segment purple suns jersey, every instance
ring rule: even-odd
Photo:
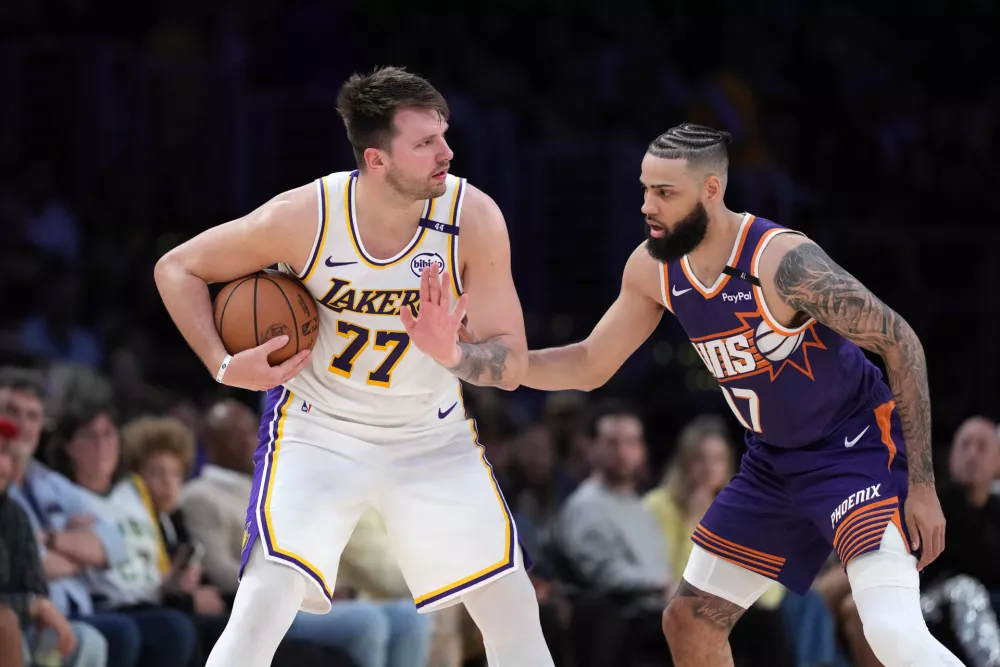
[[[778,324],[769,312],[756,279],[761,252],[777,234],[798,232],[746,213],[728,264],[734,271],[723,273],[712,287],[703,286],[693,272],[686,257],[661,265],[660,286],[664,305],[674,313],[712,375],[719,381],[724,397],[741,424],[748,429],[751,440],[782,448],[799,448],[826,439],[853,414],[889,401],[892,397],[879,369],[867,359],[861,349],[829,328],[811,319],[792,329]]]

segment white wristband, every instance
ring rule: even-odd
[[[228,353],[223,360],[219,369],[215,377],[217,382],[222,383],[223,377],[228,366],[232,358]]]

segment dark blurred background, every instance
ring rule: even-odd
[[[944,475],[951,436],[966,416],[999,413],[999,200],[990,192],[1000,176],[994,157],[1000,145],[999,4],[990,0],[916,3],[772,0],[440,3],[407,3],[391,0],[155,0],[125,4],[87,0],[2,0],[0,9],[0,363],[44,369],[49,400],[57,404],[80,366],[97,372],[122,421],[150,412],[184,415],[196,430],[200,411],[225,394],[182,341],[163,308],[152,280],[152,265],[165,251],[211,226],[244,214],[279,192],[355,164],[333,104],[339,86],[350,73],[396,63],[424,75],[445,94],[453,115],[448,139],[456,153],[452,170],[490,194],[501,206],[510,230],[515,275],[532,348],[567,343],[584,337],[616,296],[626,257],[643,237],[638,165],[648,141],[674,124],[691,120],[732,132],[729,205],[804,231],[914,326],[927,351],[938,467]],[[670,315],[607,387],[594,394],[631,398],[644,416],[651,482],[656,482],[682,428],[700,413],[721,414],[737,443],[743,438],[713,379]],[[575,419],[596,396],[476,391],[472,401],[502,469],[508,443],[523,442],[540,425],[562,462],[574,456]],[[237,398],[257,408],[255,396]]]

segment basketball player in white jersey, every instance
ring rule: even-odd
[[[510,271],[510,247],[503,216],[489,196],[447,172],[453,154],[445,139],[449,107],[426,80],[395,67],[352,76],[340,91],[337,105],[359,165],[357,171],[336,173],[279,195],[243,218],[215,227],[167,253],[157,265],[155,275],[163,301],[182,334],[216,379],[231,386],[268,392],[248,513],[241,581],[229,624],[208,660],[209,667],[266,666],[299,609],[321,614],[329,609],[341,553],[363,511],[373,505],[383,516],[401,568],[420,612],[462,601],[481,630],[491,667],[537,667],[553,665],[542,635],[533,588],[527,576],[515,526],[463,405],[459,380],[513,390],[526,370],[527,351],[522,314]],[[230,358],[215,329],[207,284],[228,281],[275,264],[300,278],[319,304],[320,334],[315,347],[271,368],[265,356],[288,342],[284,335]],[[465,314],[479,342],[459,338]]]

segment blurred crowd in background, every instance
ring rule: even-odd
[[[78,665],[180,665],[202,661],[224,622],[235,588],[260,397],[219,387],[181,340],[156,295],[151,266],[167,249],[210,226],[243,214],[282,190],[354,165],[332,98],[350,72],[401,63],[439,86],[452,108],[453,169],[498,200],[510,228],[514,269],[532,347],[571,342],[587,333],[616,295],[625,258],[642,238],[638,165],[648,140],[682,120],[709,124],[733,133],[728,204],[803,230],[910,322],[927,350],[940,493],[948,521],[947,552],[923,577],[928,623],[969,665],[1000,665],[1000,644],[989,644],[1000,585],[1000,501],[989,489],[1000,472],[998,327],[998,203],[988,193],[998,174],[1000,85],[991,56],[1000,10],[994,2],[922,3],[897,13],[887,4],[786,0],[653,3],[629,0],[578,7],[556,2],[442,9],[383,0],[354,3],[319,0],[176,0],[125,5],[95,0],[22,0],[0,3],[0,361],[0,439],[11,450],[0,457],[0,535],[0,635],[21,628],[32,656],[43,641],[38,629],[63,622],[60,648]],[[559,665],[669,665],[658,613],[684,567],[691,529],[738,464],[743,437],[712,379],[674,321],[667,319],[608,386],[589,395],[468,389],[470,408],[536,567],[533,571],[547,637]],[[345,558],[340,606],[327,617],[298,618],[278,659],[291,664],[454,665],[484,660],[473,626],[458,608],[424,618],[412,609],[377,515],[365,517]],[[873,665],[841,569],[833,560],[808,597],[773,588],[736,627],[734,650],[739,665]],[[956,599],[981,601],[975,638],[957,624]]]

